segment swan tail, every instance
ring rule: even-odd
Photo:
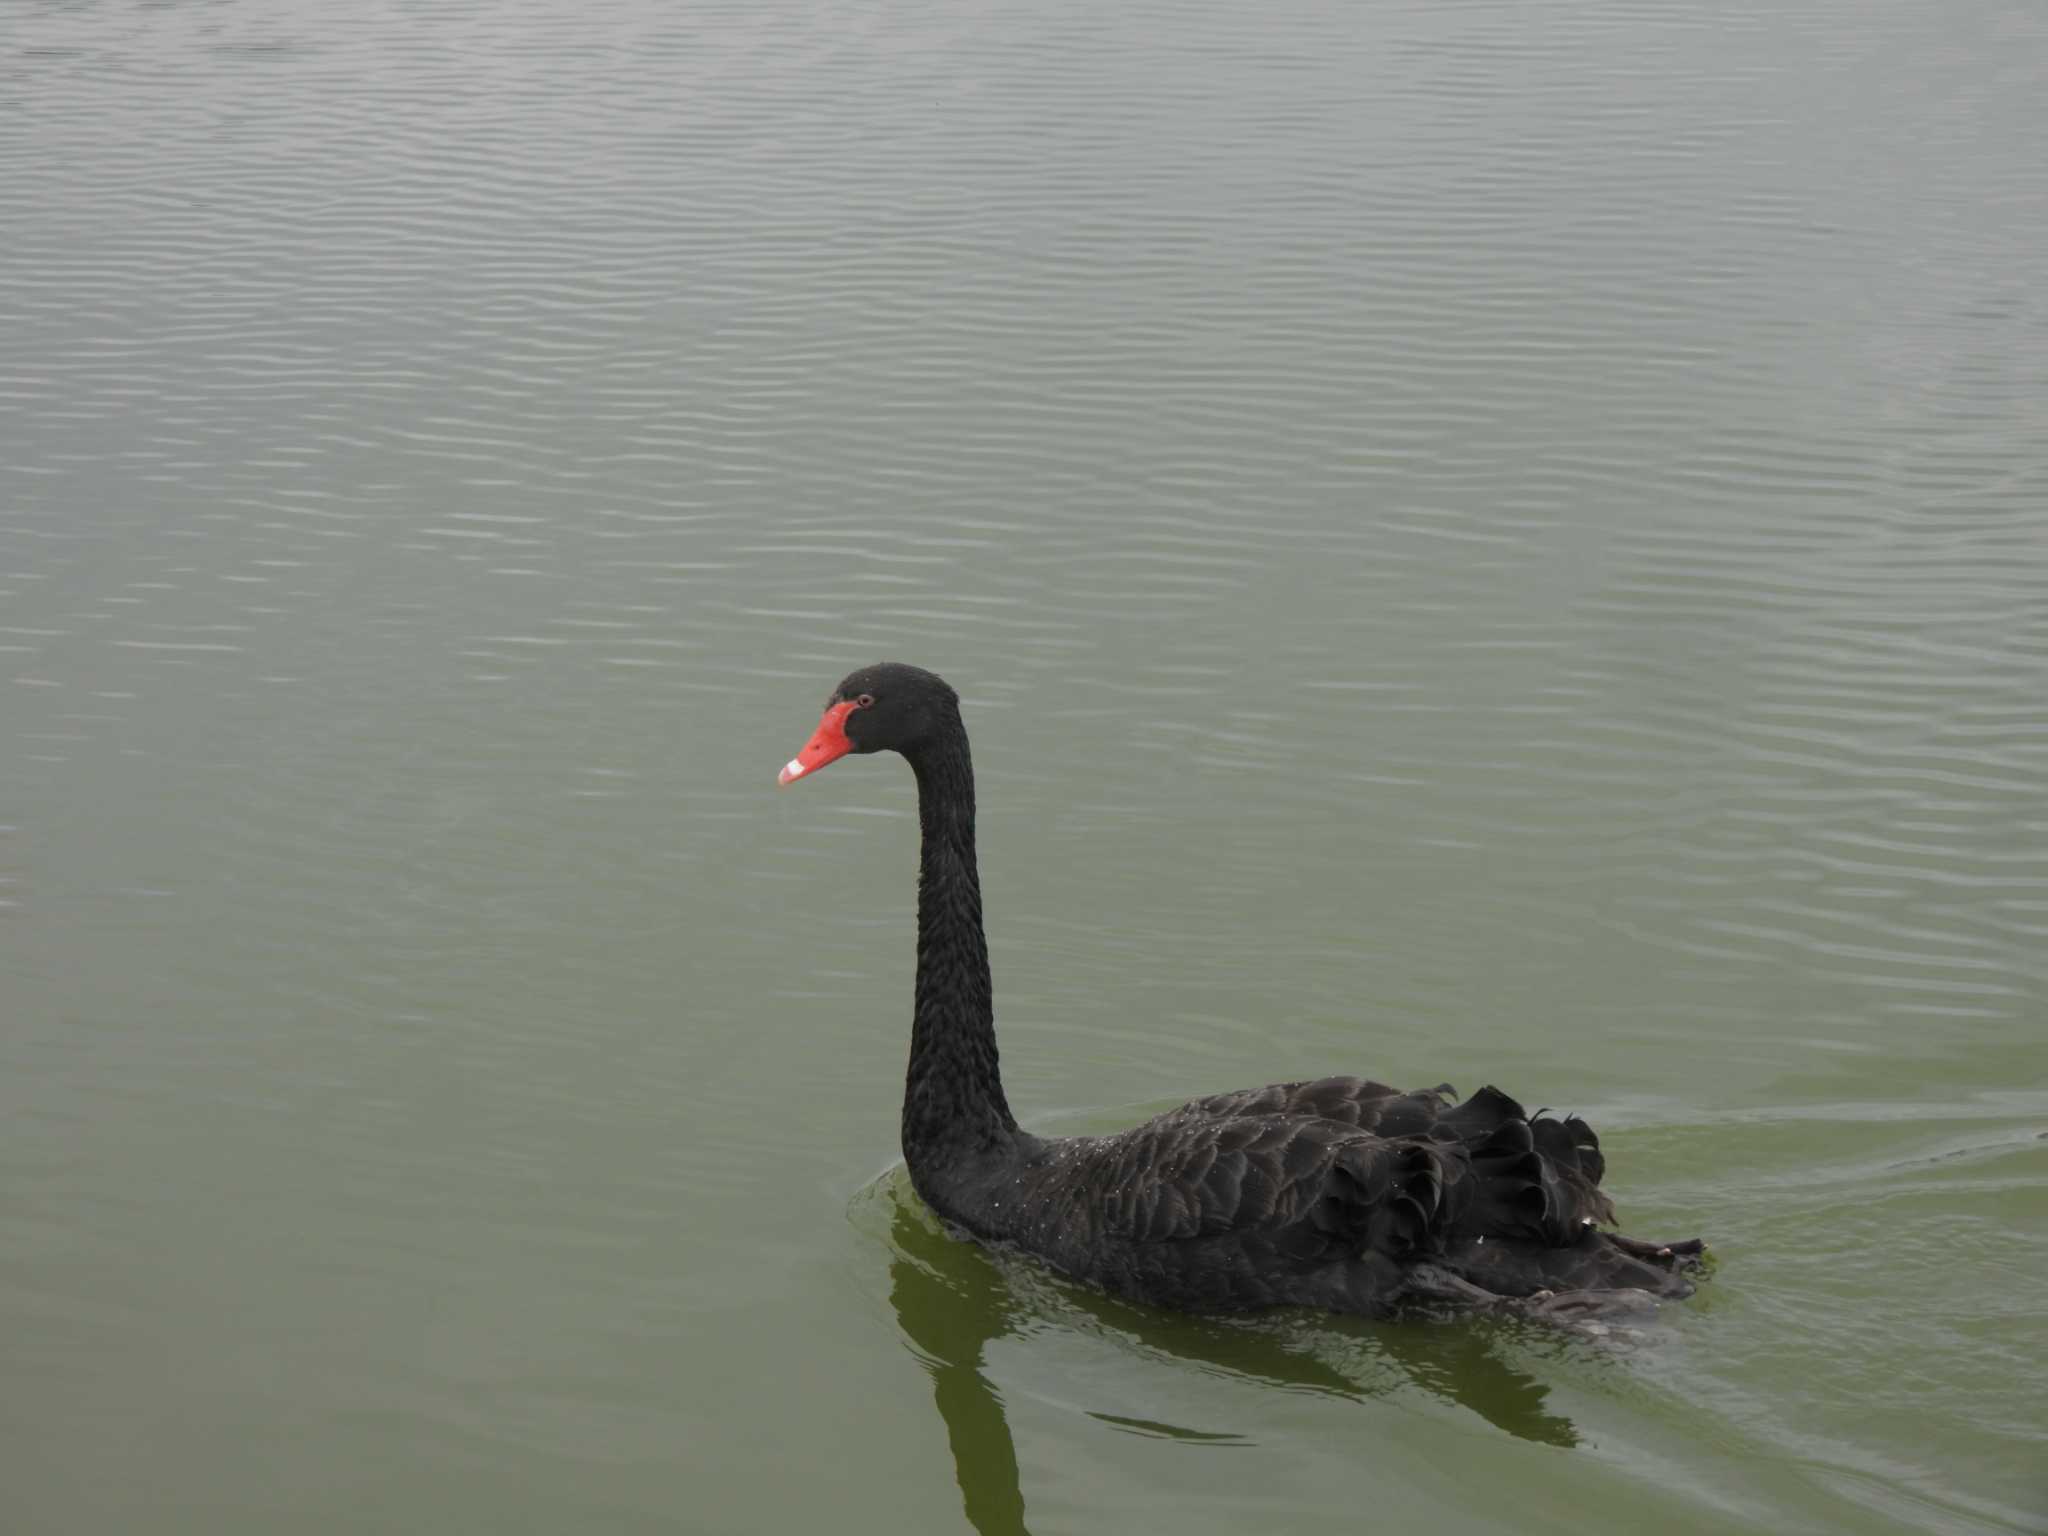
[[[1490,1086],[1439,1116],[1436,1136],[1456,1141],[1465,1154],[1473,1191],[1457,1223],[1456,1235],[1563,1245],[1576,1241],[1582,1227],[1613,1221],[1612,1205],[1597,1186],[1605,1165],[1596,1134],[1578,1117],[1527,1116],[1518,1102]]]
[[[1436,1138],[1455,1142],[1464,1155],[1462,1182],[1471,1186],[1423,1281],[1472,1286],[1496,1298],[1575,1297],[1627,1292],[1635,1299],[1684,1297],[1693,1291],[1691,1276],[1703,1267],[1703,1242],[1649,1243],[1598,1230],[1616,1219],[1611,1202],[1598,1185],[1606,1167],[1596,1133],[1577,1116],[1527,1115],[1516,1101],[1490,1086],[1439,1115]]]
[[[1527,1301],[1530,1311],[1559,1316],[1639,1309],[1656,1300],[1677,1300],[1691,1295],[1706,1262],[1706,1245],[1698,1239],[1654,1245],[1587,1228],[1577,1241],[1566,1246],[1479,1237],[1454,1246],[1439,1258],[1417,1268],[1409,1289],[1420,1300],[1452,1300],[1435,1292],[1449,1279],[1471,1290],[1461,1299],[1468,1304],[1483,1299],[1502,1305]]]

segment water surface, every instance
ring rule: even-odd
[[[0,1496],[11,1532],[427,1529],[1236,1531],[1411,1520],[1438,1531],[2048,1531],[2042,1289],[2048,1243],[2048,22],[2024,4],[1194,4],[149,4],[22,4],[0,27]],[[1600,1346],[1497,1326],[1408,1329],[1299,1317],[1204,1323],[1110,1303],[943,1238],[893,1168],[910,980],[915,818],[900,763],[855,761],[778,796],[772,782],[842,672],[886,656],[938,668],[967,696],[1009,1096],[1038,1129],[1106,1130],[1192,1094],[1333,1070],[1509,1091],[1595,1120],[1632,1229],[1714,1241],[1718,1275],[1645,1338]]]

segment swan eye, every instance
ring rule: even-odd
[[[857,697],[855,701],[856,706],[862,708],[871,707],[875,701],[873,695],[864,693]]]

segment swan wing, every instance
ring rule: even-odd
[[[1192,1101],[1180,1111],[1213,1118],[1275,1114],[1312,1117],[1370,1131],[1386,1137],[1426,1134],[1457,1095],[1449,1085],[1408,1093],[1377,1082],[1349,1075],[1331,1077],[1282,1083],[1209,1096]]]
[[[1390,1140],[1331,1119],[1293,1113],[1213,1116],[1191,1106],[1114,1139],[1103,1148],[1099,1170],[1103,1235],[1125,1241],[1159,1243],[1257,1232],[1290,1258],[1312,1262],[1351,1257],[1368,1250],[1394,1255],[1427,1243],[1449,1215],[1445,1194],[1457,1181],[1458,1169],[1441,1148],[1425,1140]]]

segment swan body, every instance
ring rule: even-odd
[[[1351,1076],[1287,1083],[1200,1098],[1117,1135],[1041,1139],[1016,1125],[1001,1086],[975,848],[973,774],[956,694],[931,672],[888,662],[852,673],[834,692],[816,734],[781,774],[787,784],[849,753],[898,750],[918,776],[921,835],[917,978],[902,1128],[903,1152],[915,1189],[940,1217],[976,1239],[1026,1251],[1067,1275],[1133,1299],[1194,1311],[1241,1311],[1289,1304],[1377,1316],[1415,1308],[1513,1310],[1554,1317],[1627,1310],[1690,1294],[1703,1243],[1645,1243],[1613,1233],[1598,1138],[1582,1119],[1527,1115],[1516,1101],[1490,1086],[1461,1101],[1448,1085],[1409,1093]]]

